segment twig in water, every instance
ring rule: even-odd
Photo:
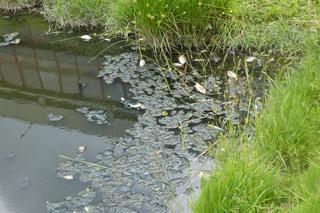
[[[59,155],[60,158],[68,160],[75,162],[83,163],[85,164],[94,166],[105,169],[108,169],[112,171],[125,174],[130,176],[132,175],[128,173],[123,171],[118,170],[108,167],[98,164],[82,160],[77,160],[63,155]]]
[[[98,57],[104,52],[108,49],[117,44],[121,43],[122,42],[126,42],[124,40],[120,40],[120,41],[114,43],[110,45],[104,49],[99,53],[88,61],[88,63],[90,63]]]
[[[194,161],[198,160],[199,158],[205,154],[214,146],[218,143],[218,140],[213,143],[204,151],[195,158]]]

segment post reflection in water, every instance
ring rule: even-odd
[[[53,91],[59,94],[75,94],[80,98],[93,98],[99,100],[105,100],[109,98],[119,101],[121,97],[128,98],[127,85],[118,81],[115,86],[117,91],[115,95],[113,90],[113,97],[107,93],[107,87],[102,80],[97,78],[96,76],[100,70],[101,58],[97,58],[89,63],[90,57],[78,55],[77,54],[71,55],[66,52],[47,49],[37,49],[31,30],[28,34],[28,45],[21,45],[2,48],[0,52],[0,80],[10,86],[21,87],[24,89],[34,89],[44,91]]]

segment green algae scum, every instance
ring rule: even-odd
[[[174,212],[216,213],[233,212],[320,212],[320,170],[319,165],[320,135],[320,82],[319,1],[231,0],[93,0],[0,0],[0,212],[16,213],[113,212],[123,213]]]

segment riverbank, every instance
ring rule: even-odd
[[[319,27],[319,2],[298,0],[292,1],[287,0],[280,3],[274,0],[265,0],[261,1],[251,0],[240,1],[232,0],[219,1],[215,0],[207,0],[200,2],[196,0],[182,1],[172,1],[168,0],[160,1],[142,0],[136,1],[120,0],[112,1],[108,0],[88,1],[81,1],[71,0],[67,2],[59,0],[45,0],[41,1],[29,0],[20,0],[16,1],[0,0],[0,8],[7,10],[13,10],[29,8],[35,5],[41,8],[41,12],[45,18],[57,27],[69,27],[73,28],[82,27],[101,27],[110,33],[126,35],[135,34],[135,38],[139,41],[166,51],[173,52],[186,48],[195,48],[199,50],[212,46],[222,49],[232,49],[243,50],[284,52],[291,55],[301,52],[306,35],[315,30]]]

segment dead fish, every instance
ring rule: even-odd
[[[143,104],[139,103],[135,103],[137,104],[129,104],[129,107],[135,109],[140,109],[138,108],[143,109],[145,108]]]
[[[2,36],[4,38],[5,42],[9,43],[10,42],[14,40],[19,34],[18,32],[16,32],[12,33],[6,34]]]
[[[139,65],[141,68],[145,66],[146,65],[146,61],[143,59],[142,58],[139,62]]]
[[[9,42],[9,44],[17,45],[21,43],[21,39],[17,38],[18,39],[15,39]]]
[[[71,175],[65,175],[64,177],[63,175],[63,179],[68,180],[73,180],[75,178]]]
[[[185,65],[187,63],[187,59],[184,55],[180,55],[178,58],[179,63],[183,65]]]
[[[79,146],[78,149],[79,153],[83,154],[83,152],[84,154],[86,150],[86,146],[82,145],[83,146]]]
[[[79,37],[81,38],[81,39],[86,42],[88,42],[93,38],[89,35],[83,35]]]
[[[197,91],[203,94],[206,94],[207,92],[206,88],[200,84],[199,83],[195,83],[195,86],[194,86]]]

